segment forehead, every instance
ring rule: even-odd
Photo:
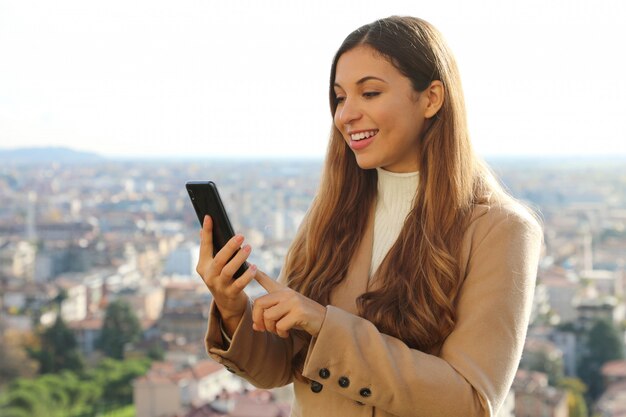
[[[339,84],[343,87],[355,83],[364,77],[373,76],[384,79],[389,82],[398,77],[405,78],[390,62],[389,60],[373,48],[367,45],[360,45],[342,54],[339,58],[337,62],[335,78],[335,83]]]

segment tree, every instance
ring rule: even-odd
[[[40,373],[55,373],[65,369],[75,371],[81,371],[84,367],[84,362],[78,350],[78,344],[72,331],[67,326],[59,313],[53,326],[46,328],[40,336],[41,342],[41,348],[37,351],[33,352],[33,356],[40,362]]]
[[[125,405],[132,404],[132,381],[139,376],[144,375],[150,367],[150,361],[146,359],[139,359],[126,361],[118,361],[106,358],[99,363],[97,367],[78,374],[65,370],[57,374],[46,374],[34,379],[18,378],[8,385],[6,391],[0,392],[0,417],[24,417],[28,416],[47,417],[71,417],[99,415],[99,410],[108,409]]]
[[[583,394],[587,391],[587,388],[582,381],[577,378],[563,378],[558,382],[558,387],[565,389],[567,392],[568,401],[569,417],[588,417],[588,408]]]
[[[591,400],[597,399],[603,390],[603,382],[601,373],[601,369],[604,364],[609,361],[621,359],[624,357],[624,347],[618,331],[611,322],[604,320],[598,320],[594,324],[586,336],[584,346],[584,351],[578,364],[578,375],[588,387],[588,394]]]
[[[38,416],[61,417],[61,413],[54,401],[55,394],[50,391],[49,385],[41,382],[39,378],[31,380],[22,378],[15,381],[11,384],[7,393],[0,405],[0,415],[5,416],[5,409],[11,409],[13,414],[18,410],[26,411],[32,416]],[[56,388],[57,393],[62,390],[62,386]]]
[[[142,334],[142,330],[138,320],[131,308],[129,304],[121,300],[116,300],[108,305],[100,337],[97,343],[98,348],[102,350],[107,356],[117,359],[123,359],[124,355],[124,349],[126,345],[140,340]]]
[[[148,359],[134,359],[122,361],[105,358],[98,365],[95,369],[89,372],[89,377],[103,389],[101,399],[102,403],[120,405],[131,404],[133,400],[133,392],[132,381],[138,377],[144,375],[150,367],[151,361]]]
[[[6,384],[19,377],[33,377],[37,372],[38,363],[30,358],[27,351],[23,345],[24,336],[13,330],[3,331],[0,327],[0,388]]]

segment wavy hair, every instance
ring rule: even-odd
[[[460,245],[474,206],[485,203],[492,194],[492,201],[508,198],[486,165],[474,153],[468,133],[464,100],[460,77],[454,57],[440,34],[431,24],[418,18],[392,16],[360,27],[347,37],[335,55],[331,67],[329,95],[331,112],[334,117],[336,109],[336,96],[333,88],[338,60],[343,54],[359,45],[368,45],[384,57],[412,82],[415,91],[422,92],[435,80],[443,82],[445,93],[443,104],[421,137],[415,139],[419,144],[418,162],[419,184],[413,205],[398,238],[371,279],[380,281],[380,289],[362,294],[357,301],[359,315],[374,323],[381,332],[399,338],[412,348],[435,353],[456,324],[455,304],[462,282],[459,265]],[[283,275],[290,287],[324,305],[329,303],[331,293],[345,278],[351,259],[361,242],[368,220],[364,213],[373,214],[377,190],[377,173],[375,169],[363,170],[357,164],[354,154],[345,142],[339,130],[333,125],[319,190],[301,227],[287,255]]]

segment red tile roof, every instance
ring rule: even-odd
[[[626,378],[626,360],[616,360],[605,363],[602,367],[602,375],[606,377],[622,377]]]

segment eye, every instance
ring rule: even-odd
[[[372,98],[377,96],[380,95],[380,92],[367,92],[363,93],[363,96],[367,98]]]
[[[337,105],[344,102],[345,101],[345,97],[341,96],[336,96],[335,101],[335,102]]]

